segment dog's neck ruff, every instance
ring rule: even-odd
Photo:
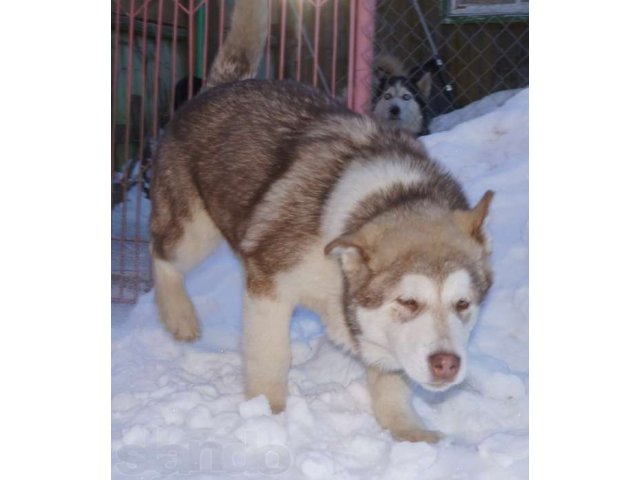
[[[355,161],[348,167],[337,183],[325,207],[322,229],[324,239],[326,244],[346,233],[346,228],[350,219],[357,211],[365,199],[378,193],[382,193],[399,184],[407,186],[425,181],[424,171],[417,167],[414,162],[398,160],[394,161],[387,158],[379,158],[361,162]]]

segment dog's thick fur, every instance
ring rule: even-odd
[[[462,380],[466,366],[466,343],[479,306],[490,286],[489,247],[482,226],[492,197],[490,192],[471,210],[458,183],[427,156],[421,144],[405,133],[387,130],[373,120],[353,112],[317,90],[289,81],[229,80],[252,76],[259,58],[254,49],[263,47],[267,2],[238,1],[229,38],[236,41],[234,48],[222,47],[206,89],[182,107],[169,126],[158,151],[152,188],[152,254],[157,304],[162,322],[176,339],[188,341],[199,336],[199,326],[194,309],[183,287],[183,275],[207,256],[223,238],[242,260],[246,276],[243,341],[247,397],[265,394],[274,412],[285,409],[290,361],[289,326],[291,312],[300,303],[320,313],[331,339],[366,362],[374,415],[397,439],[434,442],[439,435],[424,429],[410,405],[408,378],[431,390],[442,390]],[[249,16],[238,14],[249,4],[257,6]]]

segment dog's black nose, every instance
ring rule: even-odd
[[[391,107],[389,111],[391,115],[392,116],[396,117],[398,116],[400,112],[400,108],[397,106],[395,105]]]

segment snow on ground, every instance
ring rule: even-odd
[[[442,132],[448,130],[461,123],[493,111],[497,107],[502,106],[505,102],[523,90],[524,89],[513,89],[496,92],[466,106],[435,118],[429,123],[429,128],[432,133]]]
[[[450,129],[422,138],[429,151],[461,180],[472,202],[476,202],[487,188],[496,192],[488,225],[493,238],[495,282],[470,343],[471,367],[465,383],[439,395],[417,390],[413,403],[427,425],[447,434],[439,444],[396,442],[373,419],[362,365],[339,351],[328,342],[318,319],[311,311],[297,310],[292,325],[293,365],[289,378],[290,394],[285,412],[272,416],[264,396],[245,401],[242,392],[242,361],[240,351],[242,271],[226,244],[187,277],[187,287],[203,325],[203,338],[191,345],[177,344],[161,329],[150,293],[142,296],[132,310],[114,309],[112,335],[112,478],[139,478],[226,479],[233,475],[245,478],[312,479],[465,479],[492,480],[528,478],[528,89],[509,95],[502,105],[487,112],[482,100],[450,124]]]

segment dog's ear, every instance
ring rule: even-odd
[[[365,279],[367,278],[370,273],[369,263],[371,250],[366,234],[361,231],[351,234],[346,234],[335,239],[325,246],[325,255],[329,255],[338,258],[343,271],[345,275],[349,280],[352,286],[356,286]]]
[[[422,96],[425,100],[429,100],[430,93],[432,86],[432,77],[431,72],[427,71],[416,83],[417,86]]]
[[[361,240],[356,234],[348,234],[335,239],[325,246],[325,255],[330,255],[339,258],[340,262],[345,273],[349,274],[354,273],[366,265],[369,259],[366,247]]]
[[[374,89],[382,89],[390,77],[397,76],[404,76],[406,75],[402,64],[398,58],[389,54],[384,53],[376,56],[374,60],[373,65]]]
[[[490,205],[494,196],[494,192],[489,189],[483,196],[476,206],[469,210],[454,210],[453,215],[454,221],[462,230],[484,246],[487,246],[487,239],[482,228],[485,220],[488,214]]]
[[[389,77],[384,71],[379,69],[375,69],[372,80],[373,91],[380,95]]]

